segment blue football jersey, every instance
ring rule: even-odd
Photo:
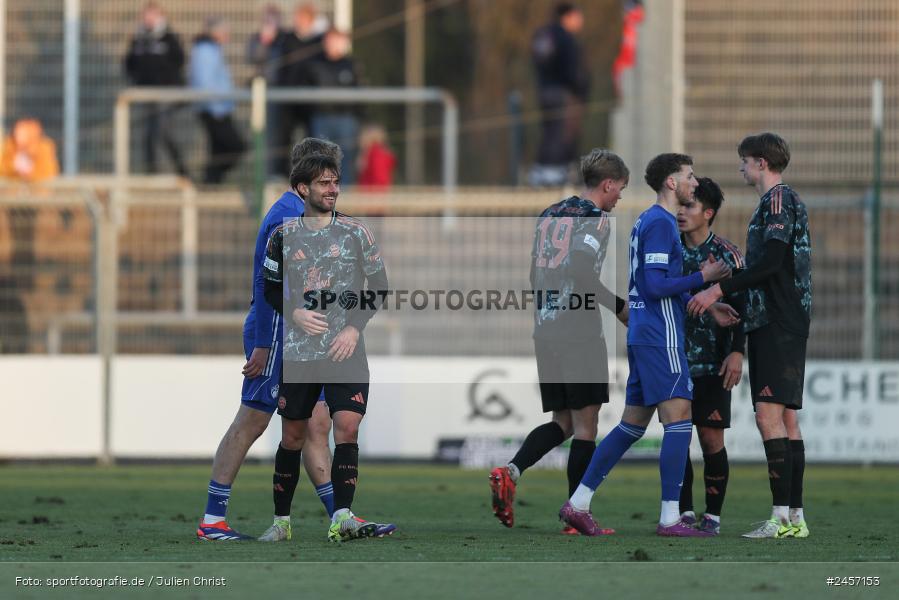
[[[253,263],[253,291],[251,297],[250,308],[244,324],[244,336],[253,340],[252,347],[274,347],[280,340],[282,332],[273,308],[264,300],[264,280],[261,268],[264,260],[267,243],[271,233],[287,219],[302,216],[304,208],[303,199],[293,191],[287,190],[269,210],[260,226],[256,241]]]
[[[684,348],[685,303],[682,295],[653,299],[646,296],[646,270],[651,269],[664,270],[668,278],[681,278],[683,259],[681,243],[675,217],[657,203],[642,213],[635,223],[631,233],[629,254],[630,262],[628,345],[640,345],[673,348]]]

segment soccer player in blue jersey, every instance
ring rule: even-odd
[[[595,451],[582,482],[560,511],[560,519],[585,535],[602,535],[590,511],[590,504],[596,489],[631,445],[642,436],[656,410],[665,429],[660,454],[660,470],[662,493],[661,513],[657,533],[664,536],[705,537],[711,535],[681,522],[679,507],[680,490],[692,432],[691,412],[692,384],[684,348],[684,320],[688,291],[708,281],[716,281],[730,276],[730,268],[721,261],[706,261],[700,271],[687,276],[682,276],[682,251],[675,215],[680,206],[692,200],[697,184],[689,155],[669,153],[660,155],[651,160],[646,169],[645,181],[657,194],[657,202],[639,216],[632,230],[630,244],[630,266],[628,344],[629,375],[626,392],[626,407],[619,425],[605,437]],[[723,327],[736,323],[736,312],[728,305],[716,304],[709,310]]]

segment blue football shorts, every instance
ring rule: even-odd
[[[683,348],[674,348],[647,346],[634,346],[628,345],[629,374],[626,389],[626,405],[650,407],[672,398],[683,398],[693,401],[693,385],[685,353]]]

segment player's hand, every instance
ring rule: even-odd
[[[731,273],[730,267],[723,261],[717,261],[714,256],[710,254],[708,258],[701,266],[701,270],[704,282],[713,282],[730,277]]]
[[[351,356],[354,352],[360,335],[359,330],[350,324],[339,332],[332,342],[327,356],[335,362],[341,362]]]
[[[714,303],[708,310],[710,315],[714,318],[717,324],[721,327],[729,328],[740,322],[740,315],[734,308],[727,304],[719,303]]]
[[[329,330],[326,317],[320,313],[306,309],[298,308],[293,311],[293,320],[303,331],[309,335],[319,335]]]
[[[625,302],[624,306],[620,312],[616,316],[619,321],[625,326],[629,325],[628,324],[629,316],[629,306],[627,302]]]
[[[735,351],[730,353],[725,359],[719,372],[719,376],[723,376],[723,386],[725,390],[730,391],[740,380],[742,375],[743,361],[743,353]]]
[[[687,307],[688,313],[692,316],[697,317],[705,312],[723,296],[719,285],[717,284],[693,296]]]
[[[252,351],[251,355],[245,365],[243,366],[242,373],[246,378],[254,378],[260,375],[264,370],[268,360],[270,348],[261,347],[257,347]]]

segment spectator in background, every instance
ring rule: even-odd
[[[198,105],[199,117],[207,133],[209,148],[209,158],[205,171],[204,182],[208,184],[217,184],[222,182],[227,174],[239,161],[246,148],[244,141],[234,125],[232,118],[235,103],[231,100],[213,100]],[[207,91],[230,92],[234,90],[233,80],[223,52],[223,46],[230,38],[230,31],[227,23],[221,17],[209,17],[206,22],[204,33],[198,36],[193,47],[190,65],[190,84],[192,88]]]
[[[355,171],[358,141],[358,121],[352,105],[340,104],[325,104],[315,106],[311,121],[311,135],[315,137],[329,140],[339,145],[344,152],[340,173],[341,183],[350,184],[355,181]],[[325,35],[323,42],[323,55],[310,64],[310,83],[317,87],[357,87],[358,80],[354,62],[349,55],[351,42],[348,34],[332,28]]]
[[[249,41],[247,51],[248,61],[253,67],[253,77],[262,76],[269,85],[276,84],[286,41],[287,34],[282,28],[282,14],[280,8],[273,4],[269,4],[264,7],[262,12],[259,32],[252,36]]]
[[[163,10],[157,2],[151,1],[145,5],[141,14],[141,23],[131,42],[124,61],[125,73],[131,84],[139,86],[184,86],[183,72],[185,57],[179,38],[168,26]],[[158,173],[156,146],[160,140],[168,152],[178,174],[187,177],[188,173],[179,148],[175,140],[172,122],[175,107],[170,106],[163,108],[156,104],[147,104],[145,139],[145,159],[147,172]]]
[[[285,35],[282,58],[277,79],[278,85],[286,87],[307,87],[311,85],[310,65],[322,57],[322,41],[328,26],[327,20],[319,14],[315,4],[307,1],[296,6],[293,15],[293,30]],[[288,156],[293,144],[293,133],[299,125],[303,127],[305,135],[311,135],[311,109],[308,104],[302,105],[282,104],[280,108],[280,118],[279,135],[275,140],[275,172],[287,177],[290,170]]]
[[[28,329],[24,302],[19,292],[33,289],[36,264],[34,247],[36,215],[35,209],[28,207],[7,210],[9,231],[0,231],[0,240],[4,235],[10,242],[9,277],[0,277],[0,353],[22,353],[27,351]],[[60,174],[55,143],[45,134],[38,119],[26,118],[17,121],[13,127],[12,132],[3,143],[0,159],[0,177],[22,182],[33,183],[50,180]]]
[[[396,157],[387,145],[387,133],[383,126],[376,124],[369,124],[362,127],[359,137],[359,156],[358,165],[359,173],[358,182],[361,187],[373,190],[386,190],[392,185],[394,172],[397,164]]]
[[[563,185],[568,181],[568,168],[578,156],[579,137],[589,90],[589,76],[583,61],[581,49],[575,37],[583,28],[584,20],[582,11],[572,4],[564,2],[557,5],[553,22],[537,30],[531,43],[532,57],[536,72],[538,90],[538,101],[541,113],[541,139],[536,161],[529,178],[532,185]]]
[[[21,181],[32,182],[44,181],[56,177],[59,173],[59,165],[57,157],[55,143],[48,137],[44,135],[42,126],[37,119],[25,118],[16,122],[11,135],[4,141],[0,163],[0,176]]]
[[[282,28],[282,14],[280,8],[273,4],[268,4],[263,9],[259,32],[250,38],[247,49],[247,56],[249,64],[253,67],[253,77],[263,77],[269,87],[278,85],[278,79],[288,34]],[[275,143],[279,136],[279,117],[280,107],[278,103],[268,102],[266,109],[266,137],[269,144]],[[266,162],[269,175],[278,175],[285,176],[287,171],[279,172],[277,164],[273,156],[269,155]]]

